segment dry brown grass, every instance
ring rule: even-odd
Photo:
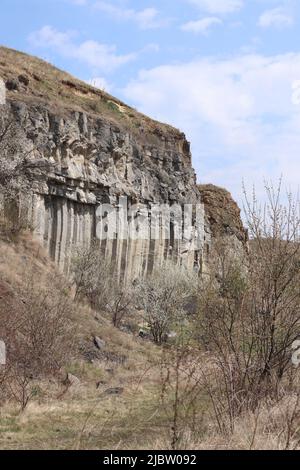
[[[105,350],[92,362],[86,359],[79,347],[74,350],[73,359],[62,369],[58,378],[42,379],[34,381],[35,396],[22,413],[19,408],[12,400],[0,407],[0,449],[170,449],[172,432],[172,408],[175,400],[171,386],[166,394],[162,403],[161,349],[153,344],[114,328],[109,320],[84,305],[79,305],[76,320],[78,325],[75,342],[77,346],[83,345],[93,348],[93,337],[97,335],[106,342]],[[233,434],[223,435],[219,432],[209,398],[200,386],[195,407],[194,423],[179,423],[181,435],[178,447],[182,449],[291,449],[299,447],[300,423],[297,414],[291,426],[288,421],[298,398],[287,393],[279,403],[265,402],[253,413],[248,412],[235,419]],[[29,234],[22,234],[16,243],[0,242],[0,278],[1,282],[0,297],[22,285],[26,271],[34,267],[40,275],[40,283],[48,271],[55,272],[55,267],[44,252]],[[80,378],[80,385],[66,388],[64,381],[67,371]],[[124,391],[118,395],[107,395],[107,390],[118,386]],[[198,358],[204,369],[211,367],[206,355]],[[184,368],[185,374],[188,369],[187,363]]]
[[[25,76],[30,80],[27,89],[8,91],[8,98],[25,102],[45,105],[52,110],[63,115],[73,111],[82,111],[105,118],[120,127],[128,130],[133,133],[138,133],[140,138],[146,134],[156,138],[161,135],[167,134],[176,138],[181,136],[180,132],[169,125],[160,123],[149,118],[105,92],[75,78],[67,73],[40,59],[15,50],[0,46],[0,76],[3,80],[16,79],[20,76]],[[142,127],[144,132],[139,132]]]
[[[112,326],[109,320],[94,312],[88,306],[80,305],[77,309],[76,321],[77,325],[73,358],[61,371],[60,375],[57,379],[39,380],[32,384],[35,389],[34,399],[21,414],[17,403],[9,402],[0,408],[0,448],[52,448],[68,449],[73,447],[88,448],[108,448],[116,446],[130,446],[131,442],[146,442],[150,433],[157,435],[157,427],[160,423],[159,404],[157,383],[159,379],[157,369],[152,368],[156,361],[157,347],[134,336],[122,332]],[[24,284],[27,272],[32,270],[37,273],[42,287],[50,271],[54,273],[56,269],[39,245],[32,239],[30,234],[22,234],[16,243],[0,241],[0,278],[2,287],[0,295],[15,294]],[[99,336],[107,343],[102,355],[91,362],[83,355],[81,347],[93,349],[93,336]],[[64,382],[67,372],[74,374],[80,379],[81,385],[67,389]],[[122,394],[115,396],[106,395],[105,390],[117,387],[124,389]]]

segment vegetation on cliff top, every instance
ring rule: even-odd
[[[27,102],[36,105],[40,103],[61,114],[71,111],[82,111],[102,117],[123,128],[128,128],[132,132],[143,132],[160,136],[167,135],[182,138],[182,133],[169,125],[160,123],[147,117],[106,92],[77,79],[67,73],[40,59],[12,49],[0,47],[0,77],[6,82],[7,92],[10,99]]]

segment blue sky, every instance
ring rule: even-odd
[[[295,191],[299,189],[300,144],[300,0],[42,0],[1,0],[0,15],[0,43],[41,57],[81,78],[107,90],[152,117],[170,123],[183,130],[192,143],[193,161],[199,182],[210,182],[227,187],[240,201],[243,178],[249,188],[254,182],[261,193],[264,178],[276,180],[283,174],[285,185]]]

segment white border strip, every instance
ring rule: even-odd
[[[6,103],[6,88],[3,80],[1,78],[0,81],[0,105],[5,105]]]

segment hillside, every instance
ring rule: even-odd
[[[0,449],[50,449],[96,448],[109,449],[120,445],[125,448],[143,447],[146,439],[153,444],[164,423],[167,419],[159,405],[158,371],[151,373],[159,361],[159,352],[154,345],[141,339],[136,335],[123,332],[113,327],[107,317],[91,310],[87,305],[83,306],[74,304],[74,333],[72,351],[67,363],[54,375],[43,369],[34,370],[27,392],[32,396],[24,412],[20,413],[22,389],[21,385],[13,389],[16,403],[3,404],[2,397],[3,390],[0,385]],[[5,339],[9,333],[8,325],[3,325],[5,312],[10,312],[11,319],[18,316],[19,311],[24,318],[29,318],[27,308],[33,308],[34,303],[29,303],[28,288],[33,289],[37,303],[39,294],[51,289],[51,296],[55,296],[57,287],[49,287],[49,279],[60,277],[60,283],[67,282],[62,280],[55,267],[40,246],[26,232],[13,243],[0,240],[0,314],[1,318],[0,337]],[[103,342],[103,347],[100,351],[94,344],[94,337],[100,337]],[[66,384],[66,376],[71,373],[74,381],[74,385]],[[7,341],[8,354],[12,353],[12,336],[11,341]],[[47,342],[45,339],[41,355],[46,355]],[[46,335],[52,334],[50,327]],[[72,305],[72,292],[69,299]]]
[[[75,331],[73,344],[68,361],[54,374],[41,369],[32,374],[24,389],[20,382],[13,389],[13,397],[7,401],[3,401],[3,375],[0,386],[0,449],[64,450],[79,449],[101,450],[172,449],[174,436],[173,430],[176,380],[176,370],[172,349],[159,347],[148,340],[140,338],[131,320],[131,329],[117,329],[113,327],[107,314],[93,311],[88,305],[73,303],[72,288],[67,295],[74,309],[73,324]],[[187,349],[183,356],[184,366],[180,372],[179,389],[178,429],[180,429],[180,440],[175,444],[178,449],[250,449],[265,449],[284,448],[286,434],[281,434],[286,424],[286,414],[295,400],[294,395],[288,395],[278,403],[262,404],[259,415],[252,411],[235,419],[234,431],[229,434],[220,432],[211,399],[205,384],[214,369],[208,352]],[[49,288],[52,296],[57,294],[56,287],[49,285],[49,278],[58,277],[62,286],[65,282],[47,255],[28,233],[24,233],[13,241],[0,240],[0,314],[2,321],[5,311],[9,313],[12,320],[20,310],[33,320],[26,310],[29,298],[28,285],[36,294],[35,300]],[[23,390],[30,397],[25,409],[21,409]],[[1,322],[0,337],[4,338],[9,328]],[[101,350],[95,346],[95,337],[101,338]],[[40,356],[47,358],[46,342]],[[198,382],[202,371],[207,380]],[[12,346],[8,341],[7,345],[9,354]]]
[[[268,205],[263,213],[255,208],[248,213],[249,238],[256,241],[248,245],[248,234],[242,224],[239,208],[227,190],[210,185],[197,185],[189,144],[180,131],[147,118],[104,92],[97,90],[40,60],[12,50],[0,48],[0,71],[7,93],[7,101],[0,109],[0,449],[182,449],[299,449],[300,378],[296,367],[299,363],[300,299],[299,240],[300,226],[297,203],[290,197],[286,206],[279,203],[281,189],[266,188]],[[182,213],[186,203],[191,211]]]
[[[68,270],[75,246],[89,244],[97,231],[97,211],[102,204],[109,204],[113,210],[118,210],[120,197],[126,197],[128,211],[131,205],[143,205],[149,219],[152,205],[168,204],[201,204],[195,173],[191,163],[190,146],[183,133],[171,127],[151,120],[103,92],[75,79],[40,60],[12,50],[0,48],[0,72],[7,90],[7,105],[2,107],[3,121],[14,123],[5,138],[19,155],[25,154],[27,167],[30,163],[30,184],[31,192],[23,203],[31,217],[30,224],[35,227],[36,236],[61,269]],[[177,264],[182,258],[191,268],[201,257],[202,245],[197,253],[190,249],[191,242],[158,240],[157,243],[138,239],[128,243],[120,233],[116,247],[111,240],[105,240],[103,250],[107,258],[113,257],[122,277],[128,280],[152,271],[156,263],[171,256]],[[204,214],[199,211],[199,238],[204,240]]]
[[[36,57],[15,50],[0,46],[0,76],[7,84],[8,97],[16,101],[22,101],[29,104],[44,105],[55,112],[64,113],[74,110],[102,116],[123,128],[135,132],[140,131],[158,136],[165,134],[177,136],[181,134],[178,130],[168,125],[153,120],[142,114],[106,92],[77,79],[71,75]]]

